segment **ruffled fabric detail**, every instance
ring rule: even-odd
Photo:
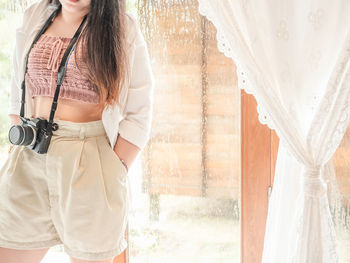
[[[59,69],[60,62],[58,59],[58,58],[64,42],[59,38],[58,37],[56,41],[54,41],[48,61],[47,65],[47,69],[49,69],[55,72],[58,72],[58,67]]]
[[[336,246],[336,237],[327,197],[327,188],[324,182],[320,177],[318,169],[307,169],[302,178],[302,201],[294,201],[298,204],[303,204],[294,212],[298,225],[291,224],[291,231],[294,238],[289,238],[293,245],[289,247],[290,255],[286,255],[285,262],[297,263],[306,262],[327,262],[338,263],[339,259]],[[343,137],[350,121],[350,90],[348,85],[350,78],[349,66],[350,52],[350,33],[349,33],[329,82],[326,92],[322,98],[312,122],[307,138],[307,152],[312,152],[315,146],[322,140],[324,143],[317,152],[316,161],[322,163],[321,159],[329,160]],[[218,48],[225,56],[234,60],[237,67],[238,87],[253,95],[258,103],[257,110],[259,114],[259,121],[275,131],[279,135],[278,131],[271,115],[263,108],[259,94],[249,80],[253,83],[257,83],[254,73],[247,66],[240,63],[245,60],[242,55],[245,48],[240,44],[240,39],[234,38],[227,39],[224,34],[224,27],[221,23],[221,18],[212,8],[209,0],[199,0],[199,13],[204,16],[213,23],[217,30],[217,42]],[[271,238],[265,236],[265,242],[263,262],[271,262],[276,253],[271,253],[272,249],[270,244],[279,242],[271,242]],[[288,38],[288,31],[283,31],[285,26],[282,22],[282,28],[278,33],[279,37]],[[267,230],[272,229],[276,216],[270,218],[267,224]],[[237,1],[237,5],[242,4],[242,10],[246,10],[246,6],[249,1]],[[337,121],[329,122],[327,118],[334,118],[334,116],[341,116]],[[315,22],[312,12],[311,23]],[[281,143],[286,144],[282,139]],[[275,229],[269,231],[279,231]]]

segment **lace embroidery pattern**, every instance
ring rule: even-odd
[[[330,142],[322,149],[327,152],[327,159],[331,158],[334,151],[340,143],[346,131],[350,118],[350,40],[350,32],[349,30],[346,43],[340,56],[336,66],[332,74],[325,94],[322,99],[318,109],[314,117],[307,139],[308,145],[308,149],[311,150],[314,143],[322,137],[321,132],[326,132],[329,137],[325,140]],[[324,128],[325,118],[333,118],[334,114],[330,113],[337,113],[340,112],[341,118],[334,124],[334,128],[328,126]],[[333,132],[329,133],[330,128]],[[317,136],[314,134],[320,134]],[[335,96],[337,96],[335,101]]]
[[[238,87],[243,90],[248,94],[252,95],[256,98],[257,102],[261,101],[260,100],[255,93],[252,88],[250,84],[248,75],[251,75],[248,70],[238,63],[240,60],[236,54],[239,54],[239,50],[234,54],[220,27],[218,26],[218,22],[215,20],[210,8],[205,1],[199,0],[199,13],[204,16],[213,23],[217,30],[217,34],[216,34],[218,50],[224,54],[225,56],[234,60],[236,64],[238,81]],[[260,103],[257,103],[257,111],[259,115],[259,120],[263,125],[267,125],[270,129],[274,129],[275,126],[269,114],[263,108]],[[248,3],[248,0],[244,0],[243,4],[245,8]],[[239,45],[237,42],[237,46]]]
[[[287,25],[287,22],[285,20],[281,20],[279,24],[279,26],[277,30],[276,35],[279,39],[284,40],[288,40],[289,38],[289,33]]]
[[[324,10],[320,8],[314,12],[310,12],[308,16],[308,20],[313,26],[314,30],[316,30],[320,29],[323,24],[324,12]]]
[[[328,160],[339,144],[344,134],[350,119],[350,84],[343,83],[350,83],[350,71],[344,76],[345,69],[349,68],[350,48],[350,40],[344,49],[329,85],[316,113],[307,138],[308,144],[307,150],[311,153],[313,143],[320,137],[316,135],[322,126],[326,117],[331,117],[335,115],[328,115],[328,111],[331,106],[341,112],[341,118],[336,124],[336,128],[330,127],[325,127],[334,131],[326,136],[331,136],[332,140],[328,137],[325,141],[329,142],[326,149],[329,153],[326,155],[318,154]],[[334,263],[339,261],[336,249],[336,241],[333,222],[331,217],[327,195],[319,196],[309,196],[304,194],[300,197],[304,198],[303,204],[309,205],[300,210],[298,227],[297,239],[300,244],[307,241],[305,238],[317,239],[319,246],[314,246],[305,254],[310,255],[310,253],[324,262]],[[221,25],[219,19],[217,19],[208,2],[204,0],[199,0],[199,12],[213,23],[217,30],[218,49],[228,57],[236,61],[238,81],[238,87],[255,96],[258,103],[257,109],[259,114],[259,120],[262,124],[266,124],[270,129],[276,130],[271,117],[263,108],[258,101],[260,101],[249,82],[250,77],[255,77],[249,69],[239,64],[240,60],[240,52],[245,49],[234,39],[226,39],[223,33],[223,27],[228,25]],[[304,227],[308,217],[302,217],[312,210],[312,207],[317,207],[317,212],[325,216],[320,221],[322,232],[322,236],[317,236],[317,230],[314,236],[309,236],[310,231]],[[324,13],[322,9],[319,9],[315,12],[310,12],[308,18],[309,21],[315,30],[319,29],[322,25],[322,20]],[[286,24],[281,23],[276,36],[286,40],[290,37]],[[293,255],[288,259],[295,263],[308,262],[295,260],[304,260],[298,257],[302,247],[299,245],[292,251]],[[317,66],[319,57],[319,53],[310,54],[310,63]],[[336,89],[344,96],[338,96],[338,100],[333,103]],[[230,45],[233,41],[235,49],[234,53]],[[243,5],[246,11],[247,1],[244,0]],[[316,249],[322,249],[322,253]],[[314,262],[322,262],[317,260]]]

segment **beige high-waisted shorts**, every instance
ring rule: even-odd
[[[62,120],[55,118],[54,120],[59,126],[58,130],[54,131],[47,154],[39,154],[24,146],[14,145],[7,158],[0,170],[0,247],[19,249],[35,249],[46,248],[62,244],[65,252],[73,257],[88,260],[101,260],[113,257],[120,254],[127,246],[125,234],[128,219],[129,205],[129,193],[130,189],[126,169],[117,155],[111,147],[103,125],[102,120],[79,123]]]

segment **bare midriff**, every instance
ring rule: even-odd
[[[58,66],[71,39],[81,22],[67,25],[61,20],[61,12],[51,25],[40,38],[31,52],[28,62],[28,71],[26,75],[26,88],[30,89],[33,96],[33,111],[32,118],[40,117],[48,120],[50,115],[56,84]],[[92,85],[85,77],[86,67],[85,62],[81,64],[81,71],[76,67],[75,60],[76,56],[71,55],[68,63],[65,81],[62,85],[54,118],[75,122],[85,122],[101,120],[102,118],[103,107],[98,103],[98,94],[92,90]],[[78,45],[74,52],[77,53],[77,58],[82,60],[82,49]],[[19,123],[19,116],[11,116],[12,122]]]
[[[59,98],[57,108],[55,112],[54,118],[75,122],[86,122],[98,120],[102,119],[102,110],[99,104],[94,104],[82,102],[76,100],[66,99]],[[34,96],[34,109],[33,118],[40,117],[47,119],[49,119],[53,98],[48,96]]]

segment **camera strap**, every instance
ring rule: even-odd
[[[81,32],[84,22],[86,21],[87,15],[85,15],[79,27],[75,33],[68,46],[64,54],[59,67],[57,74],[56,88],[52,104],[51,109],[49,120],[47,128],[47,134],[52,134],[52,130],[57,130],[57,125],[53,125],[53,120],[54,116],[57,106],[57,101],[59,96],[60,88],[66,73],[66,69],[69,58],[75,47],[78,38]],[[24,76],[26,75],[29,54],[34,45],[50,25],[61,9],[63,5],[59,5],[59,6],[50,16],[36,36],[26,56],[25,61],[25,66],[26,64]],[[20,117],[24,117],[25,90],[25,76],[21,84],[22,94]]]

